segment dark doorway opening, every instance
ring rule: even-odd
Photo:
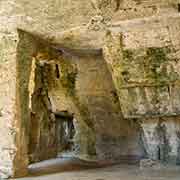
[[[178,3],[178,12],[180,12],[180,3]]]
[[[57,63],[55,66],[56,67],[55,70],[56,78],[59,79],[60,77],[59,67]]]
[[[161,151],[159,146],[158,148],[158,159],[160,162],[161,158]]]
[[[75,129],[73,121],[74,118],[72,113],[70,113],[67,111],[57,111],[59,112],[55,112],[56,123],[57,125],[56,131],[58,139],[58,152],[59,152],[58,156],[61,157],[64,155],[68,155],[67,154],[72,152],[73,150],[74,144],[73,140],[75,133]]]

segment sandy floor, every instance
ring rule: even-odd
[[[116,165],[109,167],[92,169],[92,167],[84,166],[81,167],[82,163],[80,161],[73,164],[71,159],[71,164],[70,169],[64,168],[69,162],[67,160],[59,162],[56,161],[58,160],[53,160],[42,163],[34,165],[36,166],[31,167],[31,171],[35,173],[35,169],[37,170],[36,174],[36,177],[30,176],[32,177],[20,178],[15,180],[180,180],[180,167],[176,166],[172,167],[162,167],[161,169],[147,170],[140,170],[138,166],[139,165]],[[45,175],[41,175],[44,173],[38,174],[37,172],[41,172],[39,171],[47,173],[48,172],[52,174]],[[51,171],[55,169],[57,171]],[[60,165],[64,167],[60,167]]]

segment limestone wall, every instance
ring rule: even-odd
[[[144,143],[148,156],[153,159],[165,160],[169,162],[178,163],[179,159],[179,129],[179,87],[179,70],[177,69],[179,61],[179,38],[178,40],[179,31],[174,31],[179,29],[179,14],[170,17],[148,18],[143,20],[131,21],[125,21],[119,24],[120,28],[112,28],[110,32],[107,33],[107,39],[104,51],[107,62],[112,73],[113,79],[118,93],[123,115],[127,118],[138,118],[144,132]]]
[[[177,0],[167,1],[125,1],[121,3],[113,1],[100,1],[104,3],[99,5],[98,1],[94,1],[95,6],[91,1],[75,0],[51,0],[47,1],[41,0],[33,0],[29,1],[25,0],[2,0],[0,3],[0,71],[0,135],[1,139],[0,148],[0,172],[1,176],[11,176],[20,169],[21,170],[20,174],[23,175],[28,163],[27,158],[23,158],[26,153],[27,149],[19,149],[20,145],[26,143],[27,138],[26,136],[25,129],[19,123],[21,119],[19,105],[19,100],[23,97],[20,97],[16,88],[21,85],[19,82],[18,77],[22,73],[24,77],[20,76],[22,85],[28,83],[27,77],[30,69],[24,69],[20,66],[21,72],[17,71],[16,66],[19,66],[18,62],[16,62],[17,50],[19,39],[17,31],[18,28],[23,29],[45,39],[49,42],[63,44],[67,41],[69,47],[92,47],[102,48],[104,32],[95,32],[85,28],[88,23],[95,15],[99,14],[104,16],[106,26],[112,23],[110,22],[111,18],[115,27],[118,24],[114,22],[124,19],[131,19],[154,15],[160,15],[168,10],[168,15],[170,15],[177,11]],[[178,17],[168,19],[169,29],[172,33],[171,34],[172,43],[174,46],[178,44],[178,40],[179,34],[173,32],[179,32],[179,27],[178,25],[179,17]],[[62,37],[61,31],[80,26],[81,31],[78,31],[76,38],[72,33]],[[154,27],[162,29],[162,38],[166,38],[167,29],[163,27],[158,22],[153,25]],[[146,40],[142,43],[146,43],[150,37],[157,33],[147,31],[145,38]],[[98,96],[99,101],[92,100],[91,105],[100,101],[100,108],[106,99],[101,100]],[[108,133],[112,133],[115,125],[113,124]],[[28,119],[28,114],[24,118],[25,126]],[[23,96],[28,96],[28,90],[23,92]],[[123,29],[127,32],[126,28],[127,20]],[[141,34],[139,33],[132,35],[137,37]],[[158,21],[166,22],[165,18]],[[129,28],[134,28],[133,22],[132,24]],[[71,41],[75,37],[78,41]],[[31,52],[34,50],[30,49],[27,51]],[[107,115],[107,118],[112,116],[114,115]],[[97,41],[91,41],[91,39],[95,39]],[[18,55],[23,58],[22,54]],[[93,113],[97,110],[93,109]],[[141,22],[144,23],[144,18]],[[147,22],[147,29],[149,27]],[[98,127],[100,130],[102,127]]]
[[[160,13],[170,13],[177,12],[178,10],[178,5],[177,5],[179,1],[177,0],[125,0],[127,1],[119,0],[103,0],[105,1],[97,0],[92,0],[94,6],[98,13],[103,14],[103,15],[105,18],[106,19],[112,19],[112,21],[116,21],[130,19],[138,18],[142,18],[150,16],[158,15]]]
[[[0,48],[1,46],[0,55],[0,67],[1,71],[0,80],[0,107],[1,111],[0,124],[1,133],[0,154],[0,173],[2,177],[6,177],[10,176],[15,172],[13,166],[14,161],[16,168],[21,168],[21,175],[23,175],[24,168],[27,164],[23,167],[19,167],[14,160],[16,153],[17,148],[15,142],[15,135],[16,137],[16,142],[20,134],[18,134],[21,129],[19,126],[18,120],[19,116],[16,113],[16,106],[15,102],[16,94],[16,55],[18,39],[17,28],[34,29],[34,30],[43,27],[44,31],[54,33],[58,28],[58,31],[65,28],[74,26],[73,23],[76,22],[78,26],[79,24],[84,22],[84,16],[76,16],[72,15],[72,18],[69,18],[69,13],[65,9],[62,11],[63,7],[68,7],[70,10],[76,8],[75,14],[79,11],[79,3],[73,5],[71,2],[63,1],[62,2],[52,1],[44,2],[46,1],[33,1],[29,2],[29,1],[4,0],[0,2]],[[65,18],[61,18],[65,23],[59,22],[60,16],[64,16],[68,16],[65,21]],[[82,3],[83,9],[84,11],[84,3]],[[74,17],[78,19],[78,21],[73,19]],[[15,160],[20,162],[23,164],[21,160]],[[40,32],[44,32],[41,29]],[[69,21],[67,23],[67,18]],[[58,13],[61,12],[61,15]]]
[[[55,117],[52,111],[52,107],[48,93],[48,89],[46,79],[45,73],[46,71],[45,67],[40,65],[40,64],[36,58],[33,58],[32,62],[33,65],[31,69],[32,75],[30,79],[29,84],[31,87],[33,83],[35,85],[28,90],[32,90],[32,94],[31,92],[29,99],[29,103],[31,100],[31,104],[29,104],[30,111],[31,115],[29,130],[29,138],[28,149],[29,163],[37,162],[48,159],[53,158],[57,156],[57,147],[56,126]]]
[[[11,175],[13,168],[13,161],[16,150],[16,148],[14,142],[14,138],[16,131],[14,124],[12,124],[15,118],[15,110],[14,112],[15,104],[15,94],[16,74],[16,60],[15,62],[16,54],[16,44],[17,38],[16,33],[14,36],[13,34],[1,33],[0,38],[0,45],[1,49],[0,54],[0,104],[1,113],[0,118],[0,133],[1,137],[0,150],[0,173],[1,175],[5,174],[8,175],[6,176]]]
[[[133,156],[138,158],[144,155],[139,144],[138,124],[135,124],[130,127],[127,121],[123,119],[118,99],[110,73],[103,58],[101,53],[98,55],[88,55],[68,54],[67,50],[62,58],[54,60],[49,67],[49,76],[48,80],[49,88],[49,93],[53,107],[53,112],[67,111],[71,114],[74,114],[74,122],[76,130],[75,139],[75,144],[80,148],[76,150],[77,155],[82,158],[91,158],[91,154],[102,160],[113,160],[120,161],[122,156]],[[55,77],[56,65],[58,65],[59,71],[59,77]],[[126,143],[131,140],[131,143]],[[93,152],[90,151],[94,148]]]

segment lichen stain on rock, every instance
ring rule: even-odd
[[[121,39],[119,36],[115,35],[113,36],[109,34],[107,37],[107,46],[105,49],[105,54],[108,65],[109,64],[112,74],[119,96],[119,100],[121,104],[123,112],[125,117],[139,117],[144,115],[146,116],[161,115],[168,114],[166,115],[178,114],[179,110],[174,113],[172,109],[172,105],[168,99],[174,98],[171,93],[170,88],[172,84],[178,84],[179,80],[179,74],[176,68],[176,59],[172,55],[174,51],[172,46],[162,47],[151,47],[135,49],[124,49],[123,44],[121,46],[121,40],[120,40],[119,45],[115,43],[119,41],[113,39]],[[166,97],[162,99],[162,94],[166,94]],[[114,45],[109,46],[113,41]],[[140,92],[144,92],[143,94]]]
[[[76,81],[77,69],[74,67],[69,63],[65,61],[60,61],[60,81],[63,87],[66,88],[68,95],[73,96],[75,95],[75,87]]]

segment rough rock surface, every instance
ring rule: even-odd
[[[42,60],[40,54],[44,54],[42,59],[53,63],[47,66],[52,66],[46,75],[50,78],[50,73],[55,66],[53,65],[55,61],[58,67],[64,67],[65,72],[61,72],[63,76],[58,82],[51,78],[49,79],[55,87],[49,86],[48,97],[52,100],[49,110],[46,96],[45,110],[41,109],[42,114],[49,124],[42,123],[42,138],[49,142],[42,142],[45,146],[49,146],[54,136],[51,131],[55,128],[50,122],[54,117],[46,118],[51,115],[50,109],[65,109],[73,112],[77,121],[78,134],[74,137],[79,147],[78,153],[84,157],[96,152],[98,159],[119,160],[124,157],[135,159],[144,156],[169,162],[178,163],[180,159],[180,139],[179,106],[180,102],[179,95],[179,28],[180,16],[178,10],[178,0],[151,0],[147,1],[135,0],[120,1],[110,0],[67,0],[51,0],[47,1],[25,0],[0,0],[0,6],[0,134],[1,138],[0,147],[0,176],[5,177],[26,175],[29,162],[28,154],[30,138],[31,112],[29,106],[33,102],[30,97],[33,92],[29,85],[31,81],[32,64],[34,57],[38,61]],[[54,55],[54,51],[61,51],[64,55]],[[62,62],[69,62],[68,66]]]
[[[141,170],[146,169],[156,169],[156,170],[160,168],[161,166],[160,162],[152,160],[153,159],[142,159],[140,162],[140,168]]]

